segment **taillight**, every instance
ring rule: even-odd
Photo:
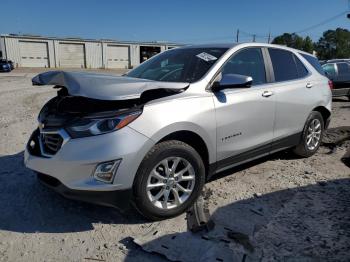
[[[330,79],[328,82],[328,84],[330,89],[332,90],[333,88],[333,83]]]

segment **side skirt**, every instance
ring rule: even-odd
[[[220,160],[215,163],[209,165],[208,180],[217,173],[236,166],[243,164],[270,154],[276,152],[284,150],[295,146],[299,144],[302,136],[302,132],[296,134],[274,141],[271,143],[266,144],[247,151],[231,157]]]

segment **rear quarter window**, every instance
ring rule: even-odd
[[[298,53],[302,56],[322,75],[325,75],[325,73],[319,61],[316,57],[309,55],[304,54],[302,53]]]

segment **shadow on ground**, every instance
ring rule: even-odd
[[[145,222],[135,211],[131,210],[122,215],[118,210],[111,208],[97,206],[66,199],[42,185],[38,182],[35,173],[24,167],[23,160],[23,152],[14,155],[0,156],[0,205],[1,209],[0,216],[0,230],[4,230],[29,233],[38,232],[52,232],[56,233],[67,232],[76,232],[89,230],[93,229],[93,223],[124,224],[136,224]]]
[[[0,156],[0,205],[2,212],[0,212],[0,230],[29,233],[37,232],[56,233],[85,231],[93,229],[93,223],[120,224],[138,224],[147,222],[136,211],[132,209],[122,213],[113,208],[103,207],[91,204],[70,200],[47,188],[39,183],[34,172],[26,168],[23,163],[23,152],[14,155]],[[276,156],[275,155],[260,159],[222,173],[214,178],[215,179],[232,174],[239,171],[263,162]],[[291,157],[290,154],[286,153],[285,157]]]
[[[211,216],[217,226],[213,231],[194,234],[189,232],[178,233],[163,231],[161,227],[137,240],[144,250],[157,253],[168,258],[173,261],[298,261],[322,261],[326,260],[345,261],[349,258],[350,242],[350,179],[340,179],[297,188],[278,191],[264,195],[235,202],[217,209]]]

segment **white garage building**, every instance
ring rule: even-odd
[[[134,67],[156,54],[165,50],[179,46],[179,44],[159,42],[124,42],[109,40],[81,39],[79,38],[63,38],[22,35],[9,34],[7,35],[0,35],[0,58],[8,59],[13,61],[15,67],[29,67],[68,68],[108,68],[125,69]]]

